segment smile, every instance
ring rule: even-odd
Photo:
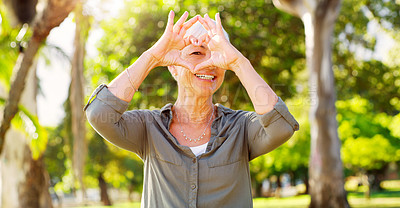
[[[214,78],[215,77],[211,75],[199,74],[195,74],[195,76],[201,79],[206,80],[213,80]]]

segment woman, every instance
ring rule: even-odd
[[[236,49],[230,43],[222,27],[219,14],[216,15],[216,23],[207,16],[196,16],[186,22],[188,15],[186,11],[174,26],[174,12],[170,11],[165,32],[156,44],[140,56],[137,61],[124,71],[108,85],[101,85],[96,89],[85,108],[88,120],[98,133],[115,145],[133,152],[140,156],[144,162],[144,183],[141,207],[252,207],[252,200],[249,167],[249,161],[276,148],[290,138],[299,126],[282,101],[256,72],[248,60]],[[129,103],[142,82],[152,69],[157,66],[167,66],[178,85],[178,96],[175,104],[167,104],[160,110],[140,110],[126,111]],[[226,70],[232,70],[238,77],[248,93],[256,112],[236,111],[212,102],[212,96],[222,84]]]

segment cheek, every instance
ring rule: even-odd
[[[204,55],[193,55],[185,59],[188,61],[195,65],[196,65],[205,61],[208,60],[210,56]]]

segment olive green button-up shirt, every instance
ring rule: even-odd
[[[234,208],[252,207],[251,183],[249,168],[249,161],[273,150],[290,138],[299,125],[280,98],[273,110],[263,115],[252,112],[230,109],[218,104],[216,117],[211,126],[211,137],[205,153],[196,157],[188,147],[179,144],[176,138],[168,131],[173,117],[171,108],[173,104],[167,104],[160,110],[138,110],[126,111],[128,107],[128,102],[122,101],[111,93],[105,85],[100,85],[94,92],[85,108],[88,120],[95,130],[107,140],[117,146],[135,153],[142,158],[144,165],[144,184],[141,203],[141,207],[152,208],[164,207],[179,208],[207,208],[216,207],[221,208],[225,207]]]

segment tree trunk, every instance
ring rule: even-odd
[[[363,174],[359,177],[361,177],[361,184],[366,187],[367,187],[367,189],[364,193],[364,197],[368,199],[370,199],[371,193],[371,188],[369,180],[368,173],[364,174],[366,175]]]
[[[277,175],[277,182],[276,180],[277,186],[275,192],[275,198],[281,198],[281,191],[282,187],[281,180],[281,175]]]
[[[75,178],[78,179],[82,193],[82,200],[84,201],[86,197],[85,187],[83,181],[85,159],[87,154],[87,143],[85,137],[86,132],[85,127],[85,123],[83,111],[82,111],[84,103],[84,94],[83,90],[84,82],[83,69],[84,71],[85,42],[88,36],[89,21],[87,16],[86,18],[82,13],[82,4],[77,4],[75,11],[75,15],[76,27],[74,45],[74,52],[71,70],[70,102],[71,110],[71,123],[73,138],[73,169]]]
[[[292,187],[296,186],[296,178],[297,176],[295,171],[291,171],[289,172],[290,178],[290,184]]]
[[[335,20],[338,12],[339,1],[325,1],[318,2],[318,8],[314,14],[309,14],[302,17],[305,26],[306,36],[307,59],[310,72],[310,77],[309,81],[311,101],[310,113],[311,133],[311,156],[309,165],[311,202],[309,207],[349,207],[347,199],[347,194],[344,188],[344,180],[343,169],[340,154],[341,143],[338,137],[335,104],[336,96],[331,58],[331,43]]]
[[[335,105],[336,97],[331,58],[331,43],[334,26],[340,7],[340,0],[274,0],[274,5],[285,11],[295,15],[301,18],[305,26],[306,42],[306,52],[307,64],[310,74],[309,82],[311,102],[310,112],[311,136],[311,156],[309,165],[310,189],[311,200],[310,207],[349,207],[346,191],[344,189],[343,169],[340,154],[341,143],[338,137]]]
[[[128,196],[129,202],[133,202],[133,200],[132,195],[134,191],[135,185],[131,182],[128,188]]]
[[[100,173],[98,177],[99,186],[100,190],[100,196],[101,200],[105,206],[111,206],[112,204],[112,203],[108,195],[107,186],[107,185],[103,177],[102,173]]]
[[[308,194],[309,194],[309,179],[308,174],[305,174],[305,175],[303,179],[303,183],[304,182],[306,188],[305,193]]]
[[[32,157],[32,153],[29,146],[30,138],[26,138],[26,134],[11,127],[6,136],[4,152],[1,156],[0,168],[1,180],[1,207],[31,208],[52,208],[52,203],[51,198],[48,190],[50,179],[46,170],[45,169],[43,157],[39,157],[36,161]],[[28,75],[27,84],[28,87],[23,91],[21,103],[31,114],[36,115],[36,89],[37,85],[36,76],[36,69],[31,69]],[[22,60],[22,56],[18,59],[18,64]]]
[[[12,119],[18,111],[18,104],[20,100],[23,91],[25,87],[25,81],[26,77],[29,72],[30,68],[31,68],[34,57],[38,50],[41,42],[36,39],[30,39],[28,46],[24,53],[20,53],[19,57],[18,57],[16,65],[14,67],[13,72],[17,73],[15,78],[11,85],[7,101],[3,113],[3,118],[1,122],[0,131],[0,154],[1,154],[4,146],[5,140],[5,135],[7,131],[10,127]]]

